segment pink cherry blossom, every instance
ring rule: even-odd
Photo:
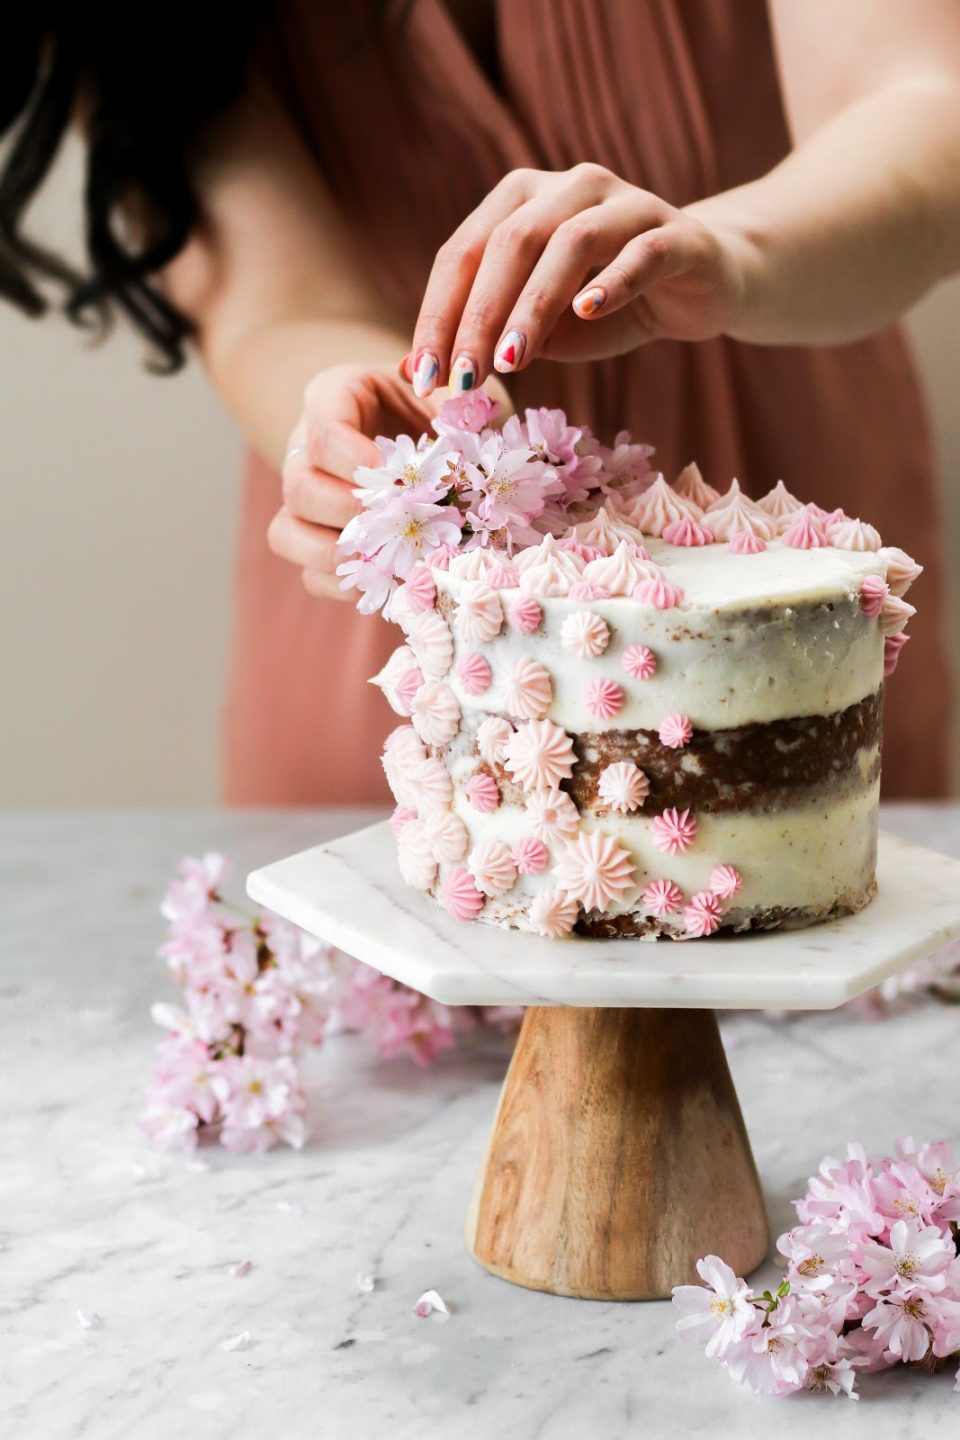
[[[864,1330],[874,1330],[878,1344],[885,1350],[907,1362],[923,1360],[930,1348],[931,1336],[929,1324],[936,1317],[930,1297],[918,1291],[909,1294],[895,1293],[879,1299],[875,1307],[864,1316],[861,1322]]]
[[[449,434],[455,436],[459,431],[480,432],[495,420],[501,408],[500,402],[490,397],[484,389],[478,388],[465,394],[449,398],[441,407],[434,427],[440,435]]]
[[[811,1337],[796,1300],[791,1297],[784,1297],[767,1317],[762,1326],[729,1346],[723,1357],[731,1376],[739,1383],[756,1393],[773,1395],[789,1393],[803,1387],[809,1366],[804,1349]]]
[[[867,1295],[874,1296],[894,1287],[906,1295],[922,1288],[931,1292],[942,1290],[947,1282],[944,1272],[956,1256],[956,1250],[946,1242],[938,1228],[933,1226],[921,1226],[911,1220],[899,1220],[890,1228],[888,1245],[865,1239],[860,1244],[860,1263],[866,1277],[863,1288]]]
[[[676,1324],[677,1331],[684,1337],[706,1342],[707,1357],[723,1357],[731,1345],[759,1326],[759,1315],[751,1303],[752,1293],[744,1280],[736,1277],[730,1266],[713,1254],[697,1261],[697,1270],[705,1285],[678,1285],[672,1289],[672,1301],[683,1317]]]
[[[753,1314],[741,1335],[719,1338],[706,1321],[706,1291],[686,1304],[699,1319],[679,1321],[677,1329],[709,1342],[708,1351],[719,1358],[734,1380],[760,1393],[784,1395],[804,1387],[856,1399],[855,1374],[885,1369],[899,1362],[936,1369],[938,1360],[960,1352],[960,1264],[954,1227],[935,1216],[938,1199],[952,1185],[953,1159],[943,1142],[918,1149],[908,1136],[897,1142],[895,1155],[871,1162],[861,1145],[850,1143],[845,1161],[826,1156],[796,1207],[803,1222],[779,1238],[778,1249],[787,1261],[786,1273],[776,1292],[748,1298]],[[729,1272],[724,1278],[724,1295],[734,1294],[743,1283]],[[890,1223],[880,1210],[899,1216]],[[809,1221],[811,1211],[824,1217]]]

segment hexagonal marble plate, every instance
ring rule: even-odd
[[[960,933],[960,862],[886,834],[879,836],[878,897],[860,914],[805,929],[675,943],[570,938],[556,941],[476,923],[456,922],[429,897],[406,886],[397,869],[394,838],[383,822],[257,870],[248,877],[248,895],[300,927],[441,1002],[453,1005],[558,1005],[628,1007],[828,1009],[850,999]]]

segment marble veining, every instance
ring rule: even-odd
[[[960,935],[960,862],[889,835],[880,835],[877,898],[859,914],[800,930],[668,943],[630,939],[557,941],[454,919],[426,895],[407,886],[398,872],[395,842],[387,824],[383,823],[255,871],[248,879],[249,894],[312,933],[338,945],[390,975],[448,1004],[555,1004],[697,1008],[829,1008],[855,996],[940,943]]]
[[[505,1036],[482,1034],[424,1075],[407,1062],[382,1062],[352,1036],[333,1040],[320,1060],[312,1139],[302,1154],[278,1150],[258,1161],[205,1151],[199,1162],[155,1157],[138,1137],[135,1118],[155,1039],[148,1003],[173,994],[153,953],[161,935],[156,899],[179,854],[220,847],[245,871],[358,826],[363,817],[341,814],[20,815],[0,819],[0,898],[3,906],[0,1029],[6,1102],[0,1111],[0,1431],[6,1440],[224,1440],[361,1440],[382,1435],[398,1440],[625,1440],[726,1435],[804,1440],[826,1425],[839,1440],[921,1440],[956,1428],[954,1378],[895,1373],[865,1381],[860,1405],[803,1397],[781,1403],[750,1398],[676,1335],[666,1303],[621,1305],[560,1300],[500,1283],[469,1260],[462,1239],[463,1217],[511,1044]],[[731,1064],[777,1234],[790,1222],[789,1202],[820,1158],[855,1136],[879,1152],[900,1132],[960,1140],[960,1123],[949,1084],[958,1024],[956,1009],[924,1001],[903,1005],[878,1023],[857,1006],[819,1014],[736,1013],[722,1018]],[[960,806],[888,808],[884,827],[960,856]],[[412,1305],[428,1286],[441,1292],[453,1313],[446,1323],[412,1317]],[[222,1341],[249,1329],[250,1348],[226,1353]],[[81,1329],[76,1310],[102,1315],[102,1329]],[[377,1276],[371,1295],[357,1290],[360,1270]],[[244,1257],[254,1266],[243,1279],[229,1272]]]

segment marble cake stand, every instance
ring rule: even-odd
[[[249,896],[306,930],[444,1004],[527,1006],[468,1213],[467,1240],[474,1257],[491,1272],[520,1285],[573,1297],[626,1300],[664,1297],[674,1285],[694,1280],[697,1257],[718,1252],[741,1274],[749,1274],[768,1252],[768,1227],[759,1180],[715,1020],[717,1008],[828,1009],[853,997],[960,933],[960,862],[884,834],[880,837],[877,899],[861,914],[808,929],[674,944],[616,940],[553,941],[454,920],[427,897],[406,887],[397,872],[394,839],[384,823],[280,861],[248,876]]]

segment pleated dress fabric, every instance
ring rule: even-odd
[[[413,322],[436,249],[504,173],[521,165],[554,170],[591,160],[678,206],[766,173],[790,148],[764,0],[501,0],[496,9],[499,80],[489,79],[439,0],[411,0],[400,21],[383,21],[358,41],[355,12],[302,0],[276,5],[258,48],[266,70],[300,129],[383,293],[385,310]],[[717,489],[737,475],[749,494],[762,494],[781,476],[795,493],[869,520],[927,567],[909,598],[920,607],[885,705],[884,788],[886,796],[939,797],[947,786],[949,683],[942,625],[941,519],[929,431],[913,365],[901,333],[895,329],[844,347],[758,347],[722,339],[698,344],[658,342],[616,359],[586,364],[535,363],[509,386],[516,405],[559,405],[607,439],[623,427],[656,447],[655,462],[670,478],[693,457]],[[378,757],[381,741],[397,719],[368,682],[399,639],[395,628],[343,605],[307,597],[296,569],[270,555],[263,537],[281,493],[276,473],[252,452],[247,463],[237,570],[234,648],[225,711],[226,799],[243,804],[343,804],[387,799]]]

